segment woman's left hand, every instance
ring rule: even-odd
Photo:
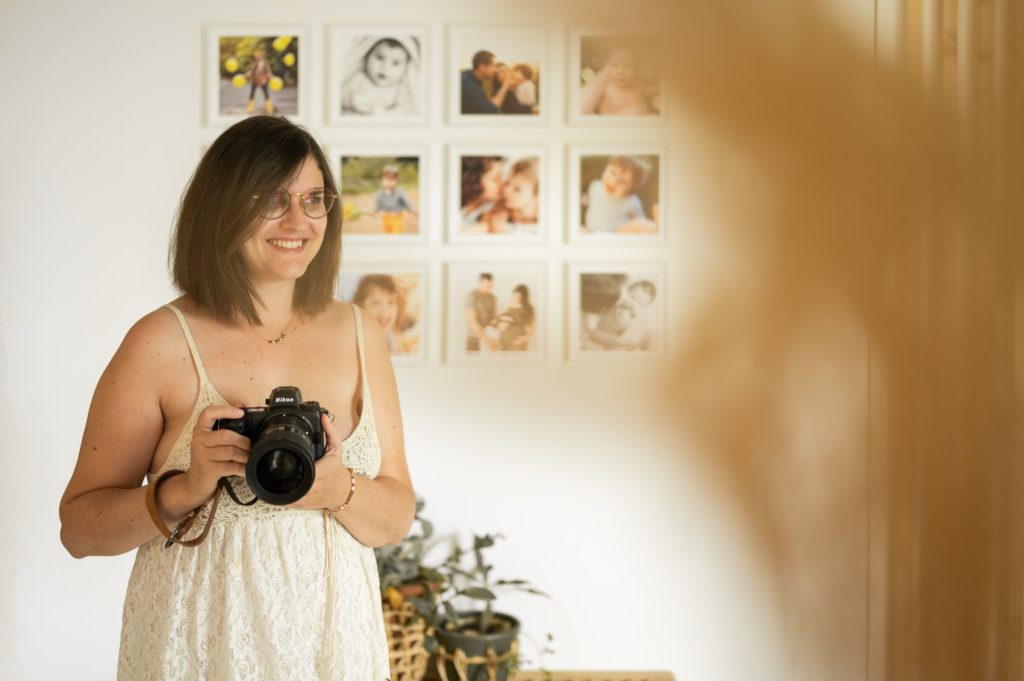
[[[310,510],[336,508],[344,503],[351,487],[350,471],[342,464],[342,439],[338,430],[327,415],[323,413],[321,420],[327,440],[324,456],[315,462],[315,480],[309,492],[297,501],[288,505],[289,508]]]

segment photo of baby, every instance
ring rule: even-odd
[[[422,120],[425,116],[425,84],[423,76],[424,29],[415,27],[382,27],[378,30],[363,28],[356,30],[334,25],[329,34],[330,66],[331,70],[330,117],[332,123],[369,122],[376,120]]]
[[[494,114],[521,119],[537,118],[542,112],[540,80],[546,52],[546,35],[542,29],[453,29],[451,64],[453,76],[459,80],[451,86],[454,99],[452,107],[453,118],[469,117]]]
[[[485,265],[451,264],[450,271],[448,358],[455,361],[465,359],[478,362],[480,357],[487,356],[500,360],[539,356],[541,352],[540,332],[541,304],[543,297],[543,271],[541,266],[497,264],[490,266]]]
[[[662,286],[663,274],[658,267],[618,268],[575,267],[570,271],[573,299],[578,300],[578,307],[571,313],[571,356],[579,357],[615,354],[626,356],[660,355],[663,347],[662,333],[664,304]]]
[[[340,152],[334,156],[340,160],[340,188],[343,216],[342,230],[345,235],[421,236],[420,217],[422,213],[420,205],[421,189],[420,156],[376,155],[357,155]]]
[[[294,117],[299,113],[299,52],[300,38],[295,35],[222,35],[214,35],[218,60],[216,67],[216,111],[212,113],[213,122],[222,122],[240,116],[255,114],[278,114]]]
[[[579,35],[578,40],[578,87],[575,111],[579,116],[650,118],[657,117],[661,114],[659,42],[655,36],[607,36]]]
[[[390,353],[396,357],[417,357],[422,359],[422,315],[423,305],[422,296],[424,277],[423,271],[397,267],[368,269],[361,266],[343,266],[338,287],[338,299],[360,306],[364,312],[363,317],[364,323],[376,323],[385,333]]]
[[[543,165],[542,149],[534,153],[522,150],[485,154],[453,148],[451,162],[452,170],[458,174],[452,177],[452,241],[494,238],[537,238],[541,232]]]

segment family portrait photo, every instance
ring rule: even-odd
[[[452,118],[459,121],[473,120],[535,122],[540,121],[543,108],[541,85],[547,50],[547,35],[544,29],[519,28],[513,29],[494,29],[459,27],[451,29],[450,36],[451,51],[449,69],[455,81],[450,85]]]
[[[426,30],[420,27],[388,27],[351,29],[333,25],[329,31],[329,119],[332,124],[423,121],[426,117],[426,84],[424,76],[424,62]]]
[[[544,270],[541,264],[518,264],[498,263],[487,265],[453,263],[449,265],[447,359],[454,362],[507,361],[538,359],[543,356],[543,332]]]
[[[545,182],[544,172],[545,152],[543,148],[479,148],[452,147],[450,151],[450,241],[486,241],[496,239],[537,241],[543,233]]]
[[[389,351],[396,361],[422,361],[425,357],[423,350],[423,312],[425,308],[423,299],[426,276],[424,268],[404,266],[372,266],[359,264],[343,266],[338,286],[337,297],[341,300],[358,305],[364,312],[363,317],[364,323],[375,323],[385,332]]]
[[[660,240],[663,236],[663,154],[660,149],[635,147],[618,149],[572,147],[570,151],[570,185],[577,194],[570,206],[570,240],[575,242],[591,240]]]
[[[575,80],[570,107],[573,120],[577,122],[596,119],[620,119],[624,121],[656,121],[662,117],[661,85],[660,40],[655,35],[622,35],[618,36],[594,35],[576,32],[570,46],[572,53],[571,75]]]
[[[388,150],[346,150],[332,149],[332,156],[338,160],[338,175],[343,215],[342,228],[343,234],[385,241],[404,238],[423,239],[421,219],[424,214],[422,204],[425,194],[421,169],[423,152],[387,153]]]
[[[269,34],[214,27],[208,29],[210,62],[207,67],[208,87],[208,117],[211,124],[234,122],[239,118],[255,114],[279,114],[295,120],[301,116],[300,77],[304,56],[300,49],[305,47],[305,41],[299,30]]]
[[[570,265],[570,358],[599,357],[661,357],[664,347],[664,277],[662,267],[657,265],[623,266],[614,267]]]

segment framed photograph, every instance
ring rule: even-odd
[[[448,363],[469,364],[538,361],[544,359],[546,343],[546,298],[545,265],[541,263],[449,263],[448,268],[446,355]]]
[[[449,148],[449,241],[453,243],[509,242],[541,242],[545,233],[545,202],[549,190],[546,177],[546,148],[542,146],[525,147],[453,146]]]
[[[507,123],[540,124],[546,120],[545,84],[550,78],[547,56],[548,36],[545,28],[450,27],[449,32],[449,119],[454,123],[482,123],[490,125]]]
[[[207,122],[211,125],[231,124],[249,115],[270,113],[282,115],[300,123],[305,116],[304,99],[310,75],[305,71],[309,42],[305,28],[297,25],[245,26],[219,26],[207,26]]]
[[[359,264],[343,264],[336,294],[338,299],[355,304],[362,308],[364,323],[378,324],[386,334],[389,350],[396,365],[407,364],[422,364],[425,360],[425,314],[428,309],[426,299],[427,271],[425,266],[402,264]]]
[[[662,241],[665,237],[665,153],[663,148],[638,145],[625,147],[569,147],[569,240],[574,243],[589,242],[644,243]]]
[[[570,264],[568,269],[569,317],[569,360],[618,358],[659,359],[664,356],[666,323],[665,284],[664,266],[657,263]]]
[[[427,121],[427,93],[426,80],[427,28],[418,26],[388,25],[354,27],[333,25],[328,28],[327,119],[330,125],[367,124],[422,123]]]
[[[664,54],[662,38],[658,35],[630,33],[610,34],[606,31],[577,29],[570,32],[569,103],[569,119],[571,123],[628,124],[644,124],[664,122],[663,74]]]
[[[427,214],[425,207],[428,195],[426,184],[426,149],[414,147],[330,147],[330,153],[337,173],[343,213],[342,231],[345,239],[355,239],[368,243],[397,243],[422,242],[426,240],[425,218]]]

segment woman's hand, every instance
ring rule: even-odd
[[[219,479],[225,476],[245,476],[251,443],[248,437],[227,429],[213,430],[214,423],[219,419],[239,418],[245,413],[241,408],[224,405],[215,405],[205,408],[199,415],[190,445],[191,461],[189,469],[184,476],[189,497],[199,504],[210,498],[216,490]]]
[[[287,507],[310,510],[336,508],[344,503],[351,488],[351,480],[349,471],[342,462],[342,439],[339,432],[327,414],[321,414],[321,420],[327,439],[324,456],[315,462],[315,476],[313,485],[306,495]]]

